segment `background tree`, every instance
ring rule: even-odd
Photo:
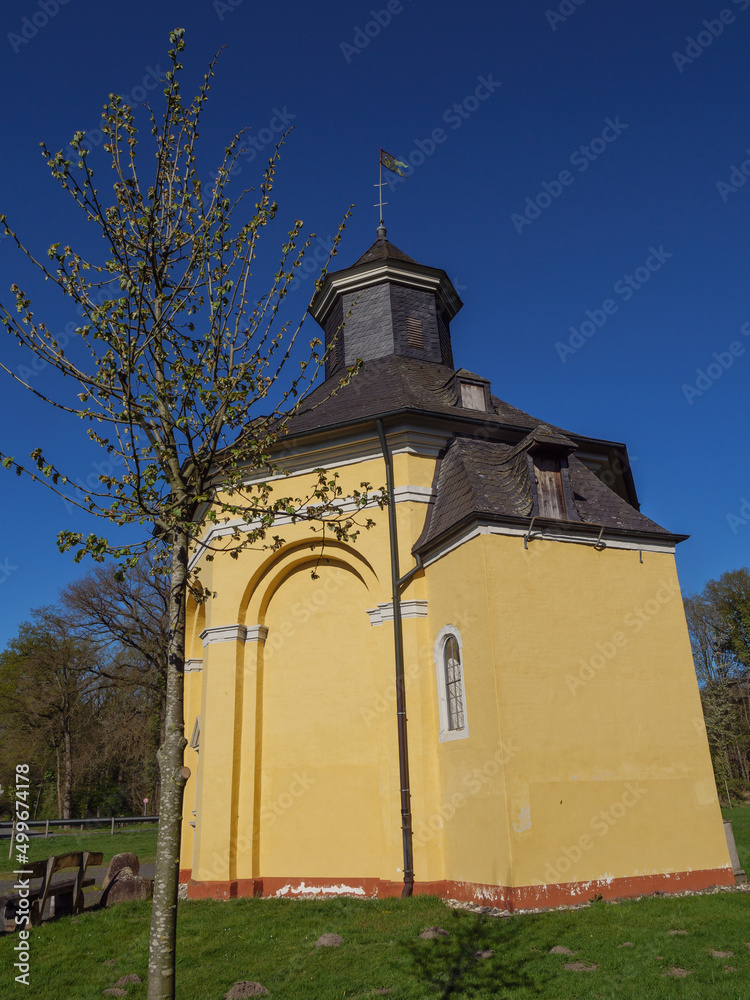
[[[18,760],[34,762],[33,776],[40,784],[45,773],[52,769],[55,776],[58,816],[63,819],[71,819],[74,784],[80,769],[83,735],[89,733],[94,710],[91,696],[96,674],[91,668],[95,651],[69,633],[62,620],[49,608],[35,612],[35,622],[22,625],[18,636],[0,656],[0,726],[3,732],[3,757],[11,750]],[[12,770],[12,762],[5,761],[7,774]]]
[[[0,304],[0,317],[11,337],[64,377],[60,398],[42,394],[44,401],[87,425],[88,437],[108,452],[114,472],[98,476],[102,489],[87,492],[70,481],[56,463],[35,448],[30,471],[8,454],[0,459],[7,468],[33,476],[83,510],[117,525],[153,525],[170,550],[164,741],[158,755],[161,780],[160,818],[149,954],[148,1000],[172,1000],[174,984],[180,822],[185,781],[183,718],[184,633],[189,551],[208,525],[222,520],[235,526],[219,545],[236,556],[244,546],[283,543],[277,536],[264,541],[278,514],[316,521],[343,540],[357,536],[356,512],[369,504],[369,483],[353,495],[355,515],[343,514],[336,477],[320,471],[307,496],[274,496],[269,479],[281,470],[272,450],[283,434],[297,397],[321,370],[320,340],[313,338],[297,372],[286,373],[305,318],[293,322],[281,308],[311,238],[300,243],[301,222],[296,220],[286,239],[268,291],[255,296],[252,281],[260,237],[278,211],[271,197],[279,147],[267,163],[255,205],[243,222],[239,216],[247,191],[232,200],[226,191],[231,171],[242,151],[242,132],[228,143],[211,190],[204,192],[196,160],[199,123],[208,97],[214,62],[190,105],[183,102],[179,82],[183,30],[172,31],[162,119],[149,114],[146,166],[141,170],[135,112],[122,98],[111,94],[102,116],[103,149],[111,156],[114,201],[106,206],[95,184],[80,131],[70,143],[81,155],[76,164],[41,147],[53,175],[101,236],[105,251],[98,259],[87,260],[67,243],[54,242],[42,259],[24,245],[2,215],[6,234],[42,274],[76,305],[83,319],[67,355],[32,309],[31,300],[18,284],[12,285],[14,312]],[[110,555],[131,566],[156,544],[151,536],[136,544],[115,543],[94,533],[62,531],[59,546],[102,561]],[[41,396],[4,364],[7,373]],[[72,383],[78,398],[65,393]]]
[[[131,777],[128,801],[133,802],[136,794],[140,796],[134,807],[140,810],[143,797],[148,797],[153,811],[158,811],[159,783],[156,755],[163,736],[166,692],[167,666],[166,640],[168,632],[169,580],[164,550],[145,553],[138,564],[119,574],[113,563],[95,566],[86,575],[70,584],[62,592],[61,605],[71,628],[77,635],[108,652],[98,659],[101,688],[108,687],[107,709],[116,702],[119,707],[111,716],[110,733],[120,733],[122,716],[137,712],[131,720],[132,733],[140,735],[145,720],[147,742],[139,751],[140,770],[137,794]],[[135,746],[125,738],[119,758],[125,763]],[[126,766],[121,780],[133,774]]]
[[[747,568],[726,572],[717,580],[708,580],[701,593],[685,597],[685,608],[696,671],[701,688],[701,696],[714,769],[719,789],[723,790],[725,784],[737,794],[746,794],[750,785],[750,573]]]
[[[149,686],[137,682],[128,663],[118,663],[119,647],[83,640],[59,608],[38,609],[0,656],[0,779],[6,787],[12,787],[14,766],[19,760],[30,764],[34,818],[61,818],[140,813],[146,796],[153,802],[157,744],[154,738],[154,698]]]

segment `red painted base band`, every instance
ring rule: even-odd
[[[446,880],[430,882],[415,882],[414,893],[431,895],[494,907],[511,912],[518,910],[562,906],[586,901],[598,895],[606,899],[626,898],[657,893],[668,894],[705,889],[717,885],[735,885],[732,868],[706,870],[522,887],[507,887]],[[324,898],[346,895],[368,898],[401,896],[403,883],[370,878],[341,879],[268,877],[225,881],[193,881],[190,870],[185,870],[189,899],[224,899],[255,896],[295,898],[301,895],[314,895]]]

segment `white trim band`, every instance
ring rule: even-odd
[[[199,561],[205,550],[215,539],[232,535],[237,531],[247,531],[260,526],[261,521],[247,522],[238,517],[210,527],[201,540],[197,542],[197,548],[189,561],[189,570]],[[407,485],[394,488],[394,503],[410,502],[432,504],[435,500],[435,490],[430,487]],[[353,513],[359,509],[365,510],[374,508],[379,505],[379,501],[382,494],[378,491],[371,491],[366,507],[359,508],[353,499],[346,498],[335,502],[335,507],[343,513]],[[276,515],[273,524],[274,528],[296,523],[305,524],[304,512],[308,508],[300,508],[300,515],[294,518],[289,515]]]
[[[203,667],[203,658],[191,658],[184,661],[184,673],[201,672]]]
[[[205,629],[199,634],[205,648],[212,644],[228,642],[246,642],[246,627],[240,624],[218,626]]]
[[[248,626],[246,630],[246,642],[256,642],[265,643],[268,633],[268,627],[258,624],[260,625]]]
[[[204,629],[200,635],[204,648],[212,644],[230,642],[265,642],[269,629],[263,625],[246,626],[239,624],[234,625],[218,626]]]
[[[413,599],[401,601],[401,618],[426,618],[427,614],[428,600]],[[376,608],[367,610],[370,620],[371,626],[378,626],[394,620],[393,606],[392,602],[378,604]]]
[[[525,538],[529,528],[507,526],[492,524],[476,524],[469,527],[458,536],[447,540],[428,556],[424,558],[424,565],[428,566],[472,539],[484,535],[496,535]],[[532,553],[536,545],[538,553],[540,543],[560,542],[584,545],[593,548],[597,540],[596,534],[584,535],[577,532],[567,531],[563,528],[556,530],[535,528],[528,541],[528,552]],[[675,554],[675,545],[644,540],[612,537],[605,526],[602,538],[604,549],[614,549],[665,554]],[[593,525],[586,525],[594,532],[597,528]]]

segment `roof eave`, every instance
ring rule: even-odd
[[[635,542],[641,540],[647,544],[676,545],[688,539],[689,535],[666,532],[651,532],[582,522],[536,517],[535,518],[495,514],[483,512],[467,516],[424,542],[418,539],[412,549],[413,554],[428,558],[432,551],[465,533],[470,526],[495,525],[529,529],[533,519],[534,531],[547,532],[547,537],[562,529],[568,533],[595,540],[601,535],[601,540],[606,544],[607,539],[629,540]]]

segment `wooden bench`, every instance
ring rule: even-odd
[[[29,888],[30,919],[32,925],[41,925],[46,904],[50,900],[50,917],[81,912],[84,906],[84,888],[95,884],[95,878],[86,876],[87,867],[101,865],[103,858],[102,852],[75,852],[24,865],[24,875],[16,875],[17,879],[41,880],[39,886]],[[15,915],[22,899],[19,892],[5,898],[3,912],[7,929],[9,919],[15,928]],[[75,876],[53,880],[57,873],[70,869],[76,869]]]

